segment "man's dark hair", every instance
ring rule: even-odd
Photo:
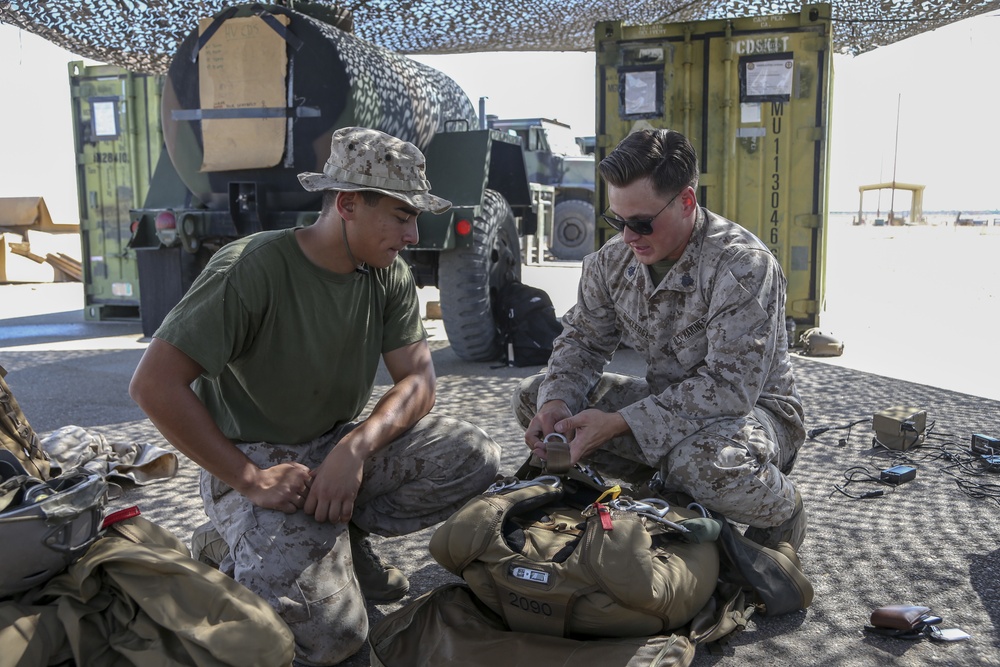
[[[360,193],[366,205],[370,207],[377,206],[381,199],[386,196],[382,193],[363,189]],[[327,190],[323,192],[322,201],[322,211],[333,210],[335,207],[336,197],[339,191],[335,190]]]
[[[697,155],[693,147],[683,134],[669,129],[647,130],[632,133],[622,140],[598,165],[600,174],[607,183],[616,187],[624,187],[640,179],[649,177],[656,191],[666,195],[675,192],[686,186],[697,187],[699,172]]]

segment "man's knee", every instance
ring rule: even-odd
[[[757,454],[739,442],[725,437],[703,434],[680,443],[670,454],[665,477],[667,488],[684,492],[713,511],[719,512],[736,521],[757,525],[777,525],[789,518],[794,510],[795,490],[793,483],[770,461],[762,461]]]
[[[501,456],[501,447],[482,429],[468,422],[459,421],[456,427],[461,430],[460,441],[465,444],[467,455],[466,463],[462,467],[468,476],[476,479],[473,485],[485,487],[492,483],[500,466]]]

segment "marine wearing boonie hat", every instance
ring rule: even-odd
[[[334,190],[347,192],[374,191],[403,201],[420,210],[441,214],[453,205],[449,201],[429,193],[430,185],[425,176],[425,157],[415,145],[377,130],[359,127],[345,127],[334,132],[331,142],[331,154],[324,167],[323,173],[307,172],[298,175],[299,181],[308,192]]]

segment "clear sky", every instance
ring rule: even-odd
[[[856,211],[859,185],[892,179],[897,109],[899,105],[899,146],[895,161],[897,182],[926,184],[925,210],[1000,210],[1000,132],[995,128],[1000,95],[996,80],[1000,65],[1000,14],[976,17],[855,57],[835,55],[829,203],[832,211]],[[29,33],[0,24],[0,128],[0,196],[44,196],[56,222],[77,222],[72,129],[70,118],[67,62],[80,59]],[[488,112],[504,117],[551,117],[571,125],[576,135],[594,134],[593,53],[550,53],[504,53],[416,57],[456,79],[476,106],[481,95],[488,97]],[[875,200],[866,199],[866,209],[875,209]]]

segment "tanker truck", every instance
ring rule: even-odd
[[[164,146],[141,209],[131,210],[131,246],[136,252],[143,333],[149,337],[220,246],[253,232],[311,224],[318,216],[320,197],[301,188],[296,176],[303,171],[321,172],[329,153],[331,134],[338,128],[355,125],[378,129],[415,144],[424,152],[434,193],[453,202],[453,209],[442,215],[423,213],[418,217],[419,243],[403,252],[419,287],[438,287],[444,327],[455,354],[465,361],[497,360],[501,353],[492,307],[500,287],[521,277],[520,235],[536,233],[538,221],[519,139],[496,130],[480,129],[474,107],[460,87],[441,72],[351,35],[349,14],[305,3],[306,10],[257,5],[234,7],[199,22],[178,47],[163,82],[161,117]]]

